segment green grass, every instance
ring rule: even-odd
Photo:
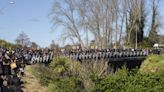
[[[140,70],[142,72],[164,72],[164,54],[160,55],[152,55],[148,56],[146,60],[142,63]]]

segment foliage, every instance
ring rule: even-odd
[[[10,49],[13,48],[17,48],[22,47],[20,45],[16,45],[8,42],[4,40],[0,40],[0,46],[3,47]]]
[[[142,48],[151,48],[152,46],[149,41],[148,37],[144,37],[144,39],[142,43],[139,43],[139,46]]]
[[[84,84],[82,79],[83,78],[79,76],[80,74],[81,67],[79,63],[78,62],[74,62],[74,63],[68,59],[67,58],[63,58],[59,57],[53,60],[55,61],[53,62],[47,67],[42,65],[38,66],[35,70],[35,72],[39,72],[34,74],[38,74],[36,76],[40,78],[40,81],[42,85],[47,86],[48,86],[48,88],[49,92],[54,92],[54,89],[57,92],[71,92],[69,91],[73,92],[76,91],[74,92],[84,91]]]
[[[140,71],[143,72],[164,72],[164,55],[151,55],[149,56],[148,56],[146,60],[145,60],[141,66]]]
[[[106,67],[106,63],[102,61],[104,63],[93,61],[95,62],[90,61],[90,63],[84,62],[80,63],[63,57],[57,57],[51,62],[49,66],[40,65],[34,69],[34,73],[40,80],[41,84],[48,87],[48,92],[146,92],[144,91],[149,92],[160,91],[164,90],[164,72],[154,73],[149,72],[147,73],[143,73],[139,71],[136,69],[129,71],[124,66],[121,70],[120,68],[116,73],[109,73],[107,72],[108,68]],[[153,58],[154,62],[158,60]]]
[[[109,77],[104,78],[100,78],[96,84],[95,88],[95,92],[162,92],[163,89],[164,91],[164,77],[163,79],[164,74],[156,73],[144,74],[133,72],[127,72],[127,70],[126,69],[122,69],[120,70],[115,74],[107,76]]]
[[[145,5],[146,7],[145,1],[141,0],[140,2],[139,0],[137,1],[133,2],[137,4],[138,1],[141,3],[136,6],[138,6],[140,7],[133,7],[134,6],[136,5],[133,4],[132,3],[132,9],[131,7],[129,14],[129,19],[127,27],[127,36],[126,34],[127,38],[126,36],[127,40],[127,44],[132,45],[134,47],[133,43],[134,44],[135,44],[137,39],[137,43],[139,43],[143,42],[144,34],[143,36],[144,32],[144,29],[146,21],[145,22],[146,18],[146,12]]]
[[[145,49],[149,48],[152,48],[152,45],[149,40],[149,37],[144,36],[143,41],[138,43],[137,42],[138,48],[147,48]],[[129,48],[135,47],[136,44],[134,43],[132,44],[128,44],[130,45],[125,44],[123,45],[127,45],[125,46]]]

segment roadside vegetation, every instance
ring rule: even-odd
[[[141,66],[140,71],[146,73],[152,72],[155,73],[160,72],[164,72],[164,54],[160,55],[152,55],[148,56],[146,60],[145,60]]]
[[[0,47],[4,47],[8,49],[17,48],[22,47],[20,45],[11,43],[4,40],[1,40],[0,38]]]
[[[163,69],[161,69],[163,65],[162,66],[163,58],[164,60],[163,55],[159,56],[156,56],[152,55],[147,58],[143,64],[142,64],[140,69],[135,69],[130,71],[124,67],[121,68],[123,69],[119,69],[116,73],[112,73],[108,72],[109,67],[107,67],[106,63],[102,61],[102,63],[94,63],[92,62],[87,64],[74,61],[71,60],[63,57],[59,57],[55,59],[54,60],[49,66],[41,65],[36,66],[33,70],[33,74],[39,79],[41,84],[46,87],[47,87],[48,92],[160,92],[164,91],[164,74]],[[154,69],[154,66],[157,67],[159,66],[158,72],[151,72],[150,68]],[[149,66],[149,61],[151,61]]]

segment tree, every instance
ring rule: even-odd
[[[127,40],[127,44],[133,46],[134,46],[135,43],[137,48],[137,43],[139,43],[143,41],[144,37],[144,31],[146,16],[146,12],[145,8],[146,6],[145,2],[147,1],[143,0],[130,0],[129,3],[129,7],[128,12],[129,10],[128,14],[129,18],[128,19],[130,20],[126,20],[127,24],[126,22],[126,30],[127,36],[126,34]]]
[[[78,0],[55,0],[54,4],[52,8],[52,10],[50,14],[51,16],[52,14],[52,19],[54,26],[58,27],[56,26],[64,27],[65,32],[62,33],[64,33],[63,35],[63,39],[65,40],[69,38],[74,38],[75,41],[75,38],[78,42],[79,43],[80,43],[82,48],[84,48],[84,44],[81,37],[81,31],[82,31],[80,27],[80,19],[76,16],[78,16],[76,5],[76,1]]]
[[[53,39],[50,45],[50,48],[56,50],[60,49],[59,48],[59,47],[56,43],[55,45],[55,41]]]
[[[164,35],[159,35],[159,44],[164,44],[164,40],[162,39],[164,39]]]
[[[137,48],[138,43],[142,43],[144,39],[144,34],[146,19],[148,15],[146,14],[149,7],[147,2],[151,2],[148,0],[55,0],[55,2],[52,8],[52,12],[49,14],[53,17],[51,19],[55,26],[63,26],[60,28],[64,28],[63,33],[63,38],[66,39],[71,39],[75,43],[81,44],[81,47],[84,48],[86,43],[90,42],[89,40],[95,40],[95,45],[100,49],[112,47],[114,43],[116,48],[117,47],[121,44],[123,38],[126,38],[126,44],[134,47],[135,43]],[[89,36],[92,35],[94,39],[90,39],[88,40],[88,36]],[[126,37],[124,37],[123,33],[126,33]],[[85,39],[86,36],[87,42]]]
[[[160,24],[158,20],[159,13],[158,12],[158,6],[159,0],[152,0],[152,18],[151,25],[151,29],[149,33],[149,41],[152,46],[156,43],[157,43],[159,39],[158,36],[158,29],[160,26]]]
[[[39,47],[37,43],[33,42],[31,42],[31,48],[36,49]]]
[[[18,37],[17,37],[15,41],[16,41],[17,44],[22,46],[23,47],[28,47],[30,44],[30,40],[28,36],[28,35],[23,32],[21,33],[20,33]]]
[[[18,48],[22,46],[20,46],[12,43],[6,42],[8,41],[2,40],[0,38],[0,47],[4,47],[9,49],[14,48]]]

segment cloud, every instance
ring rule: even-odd
[[[15,2],[13,1],[8,2],[11,4],[15,4]]]

